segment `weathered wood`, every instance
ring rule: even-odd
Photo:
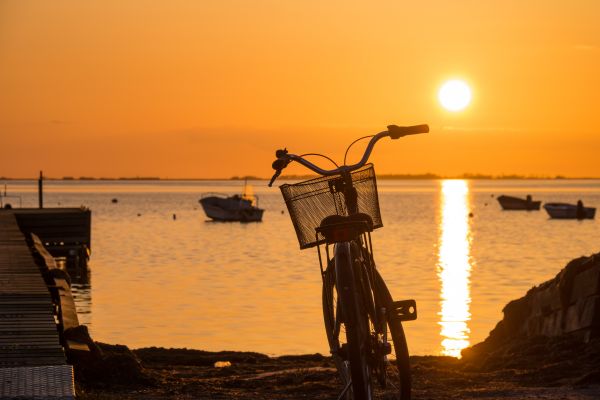
[[[76,309],[69,282],[65,279],[53,276],[54,286],[58,290],[60,306],[60,327],[63,331],[79,326],[79,322]],[[47,270],[58,269],[57,265],[53,258],[45,248],[41,240],[36,234],[32,233],[31,236],[33,248],[40,257],[44,264],[43,267]],[[88,344],[72,339],[70,340],[63,340],[65,347],[69,350],[81,352],[90,350]]]
[[[14,214],[2,212],[0,218],[0,398],[34,398],[38,399],[53,398],[74,399],[72,366],[66,366],[66,358],[60,342],[54,313],[55,307],[52,301],[52,297],[23,235],[19,229]]]
[[[61,308],[61,312],[63,328],[64,330],[75,327],[79,326],[79,322],[73,297],[70,288],[69,284],[64,279],[54,278],[56,285],[59,289]]]
[[[38,235],[34,233],[30,233],[32,240],[33,248],[35,252],[38,256],[42,258],[47,270],[48,269],[56,269],[57,267],[56,262],[50,253],[47,251]]]
[[[66,246],[85,244],[87,248],[91,248],[91,210],[83,208],[48,208],[44,209],[11,209],[16,217],[19,227],[24,234],[36,233],[44,244],[48,243],[54,245],[62,243]]]

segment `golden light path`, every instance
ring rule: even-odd
[[[456,357],[460,357],[460,352],[469,345],[469,338],[470,330],[467,324],[471,317],[470,310],[470,275],[471,271],[470,252],[469,207],[468,196],[469,190],[467,181],[462,180],[446,180],[441,182],[442,188],[440,233],[437,272],[441,285],[440,300],[441,304],[440,317],[442,354]]]

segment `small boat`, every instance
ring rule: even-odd
[[[245,185],[243,195],[237,195],[229,196],[219,193],[204,193],[199,201],[203,208],[206,215],[210,218],[217,221],[258,222],[262,220],[264,209],[258,208],[258,197],[251,194],[250,186]]]
[[[578,203],[578,205],[571,204],[565,203],[545,203],[544,208],[550,216],[551,218],[562,219],[592,219],[595,217],[595,213],[596,209],[591,207],[584,207],[582,203]]]
[[[515,197],[503,195],[497,197],[498,201],[504,210],[540,210],[541,201],[532,201],[531,195],[527,195],[526,199]]]

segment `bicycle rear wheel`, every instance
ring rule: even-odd
[[[398,317],[393,315],[387,318],[387,326],[392,339],[392,351],[388,358],[387,364],[385,370],[387,386],[383,391],[387,391],[391,394],[389,398],[401,400],[410,400],[412,387],[409,356],[406,338],[401,321]],[[391,310],[393,306],[393,299],[383,279],[375,268],[374,285],[375,295],[377,304],[386,308],[386,310]]]
[[[364,357],[372,357],[372,353],[364,356],[351,356],[352,340],[357,334],[346,322],[341,310],[342,304],[349,300],[342,300],[336,285],[335,263],[330,262],[324,275],[323,296],[323,309],[325,326],[333,360],[338,370],[342,382],[345,386],[352,380],[352,391],[348,393],[347,399],[386,399],[409,400],[411,395],[411,386],[409,358],[405,335],[400,321],[396,319],[387,320],[387,337],[391,336],[391,353],[387,357],[384,368],[385,378],[385,388],[375,384],[374,376],[375,372]],[[380,274],[375,269],[373,286],[374,296],[378,307],[385,307],[389,310],[392,306],[392,297]],[[363,338],[357,337],[364,343],[371,339],[371,332],[375,332],[374,323],[364,307],[365,296],[361,293],[357,313],[361,315],[366,325],[367,332],[362,334]],[[352,373],[352,364],[367,365],[360,372]],[[355,375],[359,375],[359,380],[361,375],[365,377],[356,385]],[[355,271],[367,272],[364,264],[361,269],[356,268]],[[357,392],[356,386],[366,388]],[[355,277],[354,282],[360,282]]]

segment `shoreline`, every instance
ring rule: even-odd
[[[232,399],[296,399],[300,398],[323,399],[335,398],[341,389],[337,374],[331,359],[320,354],[297,355],[273,357],[251,352],[210,352],[188,349],[169,349],[153,347],[130,350],[124,346],[97,343],[108,362],[85,379],[76,372],[77,392],[80,399]],[[502,351],[511,356],[511,364],[491,368],[480,368],[471,360],[442,356],[411,356],[411,367],[413,382],[413,399],[439,399],[443,398],[505,400],[530,399],[556,399],[589,400],[600,398],[600,372],[590,364],[592,356],[600,354],[600,340],[585,345],[589,351],[579,352],[584,345],[571,338],[564,337],[559,339],[537,338],[513,343]],[[523,352],[524,347],[535,351]],[[580,355],[573,358],[573,350]],[[587,352],[588,358],[580,357]]]
[[[509,302],[503,310],[504,316],[484,341],[462,351],[462,358],[443,356],[411,356],[412,393],[415,399],[486,399],[490,400],[549,399],[591,400],[600,398],[600,253],[572,260],[554,278],[531,289],[521,298]],[[272,357],[256,352],[210,352],[199,350],[150,347],[132,350],[122,345],[110,345],[91,341],[85,327],[81,325],[79,333],[86,336],[92,354],[79,358],[75,352],[67,360],[74,365],[78,395],[83,399],[295,399],[299,398],[326,399],[336,398],[342,387],[331,357],[317,354]]]
[[[452,180],[456,179],[465,180],[491,180],[495,181],[512,180],[534,181],[547,180],[558,180],[562,181],[577,180],[600,180],[600,177],[569,177],[560,175],[552,176],[538,176],[516,175],[509,174],[505,175],[469,174],[469,173],[453,176],[445,176],[429,173],[423,174],[377,174],[377,180]],[[51,182],[110,182],[114,181],[119,182],[173,182],[180,181],[184,182],[225,181],[264,181],[268,182],[270,178],[252,176],[244,177],[200,178],[172,178],[150,177],[64,177],[60,178],[44,176],[43,180]],[[318,178],[318,175],[283,175],[278,179],[289,180],[305,180]],[[37,182],[39,178],[18,178],[4,177],[0,176],[0,181],[13,182]]]

